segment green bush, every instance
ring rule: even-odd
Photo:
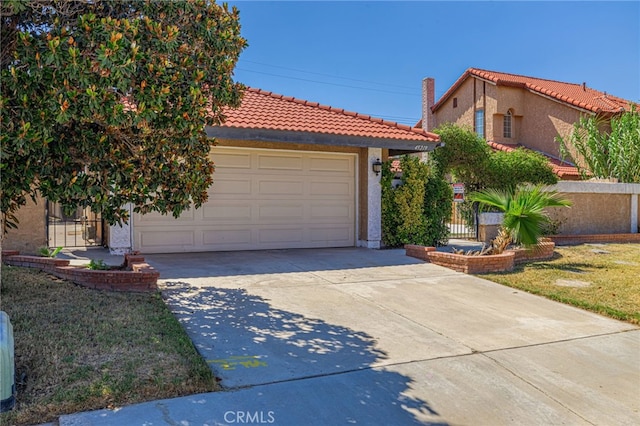
[[[444,146],[433,151],[430,156],[435,166],[442,175],[451,174],[455,177],[457,182],[464,183],[467,191],[474,190],[484,186],[487,180],[491,179],[490,174],[491,167],[489,163],[492,151],[485,141],[469,129],[447,123],[434,130],[439,136]]]
[[[382,236],[383,244],[388,247],[397,247],[406,244],[433,245],[441,245],[447,243],[448,229],[445,222],[451,212],[452,191],[450,187],[434,167],[421,162],[417,157],[405,156],[399,161],[402,172],[401,184],[397,188],[393,188],[393,180],[396,173],[391,171],[391,161],[387,161],[383,168],[381,181],[382,191]]]
[[[563,157],[571,157],[577,154],[578,159],[577,166],[583,177],[614,178],[627,183],[640,183],[640,113],[632,103],[630,110],[611,118],[609,125],[604,117],[594,116],[585,116],[575,123],[572,133],[565,139],[559,136],[555,139],[560,143],[560,149]]]
[[[426,233],[426,240],[430,246],[442,246],[447,244],[450,231],[447,223],[451,217],[452,209],[453,193],[451,185],[445,180],[443,176],[434,172],[430,175],[425,184],[424,213],[427,222]]]
[[[557,183],[558,179],[546,157],[539,153],[522,148],[510,152],[498,151],[493,151],[484,139],[478,136],[472,129],[463,127],[449,123],[445,123],[433,131],[439,135],[444,147],[438,148],[431,154],[431,158],[440,174],[449,175],[454,182],[464,183],[466,192],[470,193],[489,188],[501,190],[513,190],[520,184],[544,184],[549,185]],[[469,225],[473,224],[476,208],[473,202],[467,200],[458,206],[460,212]]]
[[[439,171],[444,174],[450,173],[456,181],[463,183],[468,192],[480,190],[487,188],[502,189],[512,189],[522,183],[554,185],[558,179],[547,159],[539,153],[522,148],[510,152],[494,151],[488,146],[486,142],[470,129],[447,123],[434,130],[440,137],[445,146],[434,151],[431,156]]]
[[[110,269],[110,266],[105,263],[102,259],[91,259],[89,264],[87,266],[88,269],[93,270],[106,270]]]
[[[41,257],[45,257],[54,258],[63,250],[63,247],[58,247],[54,249],[50,249],[49,247],[43,246],[38,249],[38,253]]]
[[[512,189],[523,183],[540,184],[551,185],[557,183],[557,177],[554,173],[546,157],[539,153],[521,148],[510,152],[498,151],[492,152],[489,157],[487,175],[487,181],[482,183],[486,187],[501,189]]]

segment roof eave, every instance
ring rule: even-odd
[[[528,87],[527,90],[532,93],[547,99],[566,106],[580,111],[585,113],[592,114],[599,114],[604,112],[599,108],[594,108],[589,105],[583,104],[572,99],[567,97],[563,99],[555,94],[555,92],[547,93],[541,90],[535,90],[534,88]]]
[[[519,87],[523,87],[523,85],[506,81],[499,79],[491,79],[488,73],[474,68],[470,68],[466,70],[431,108],[434,113],[445,103],[447,99],[451,97],[466,80],[471,77],[487,82],[494,85],[512,86]]]
[[[384,148],[412,152],[425,152],[432,151],[439,144],[439,140],[431,140],[426,137],[413,140],[346,135],[310,132],[254,128],[245,128],[218,126],[214,127],[206,126],[207,136],[213,138],[243,140],[263,142],[299,143],[299,144],[354,147],[363,148]]]

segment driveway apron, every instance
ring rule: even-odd
[[[145,257],[161,273],[163,297],[227,391],[158,402],[146,411],[145,422],[155,418],[190,424],[239,424],[247,420],[275,424],[310,424],[551,425],[604,425],[640,423],[640,331],[637,327],[405,256],[403,250],[372,250],[351,248],[153,255]],[[130,412],[143,409],[135,406],[121,409]]]

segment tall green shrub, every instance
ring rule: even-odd
[[[444,146],[430,153],[431,158],[441,174],[452,174],[457,182],[463,182],[468,189],[485,187],[488,180],[490,180],[490,165],[491,149],[483,139],[470,129],[464,128],[447,122],[433,131],[439,135]]]
[[[514,188],[520,184],[526,183],[551,185],[557,182],[557,176],[554,174],[550,164],[544,156],[536,152],[519,148],[511,152],[497,151],[491,153],[488,163],[487,178],[486,182],[482,183],[484,187],[500,189],[507,189]]]
[[[401,184],[397,188],[393,188],[393,180],[396,173],[391,171],[391,161],[386,162],[383,168],[381,181],[382,191],[382,237],[384,245],[392,248],[406,244],[434,245],[447,243],[448,231],[445,221],[450,214],[452,193],[449,186],[433,167],[423,163],[416,157],[405,156],[399,161],[402,172]]]
[[[391,160],[384,163],[382,170],[381,178],[380,182],[381,186],[381,221],[382,241],[385,246],[394,247],[400,245],[396,236],[396,230],[399,226],[401,220],[398,207],[395,201],[393,182],[395,176],[395,172],[391,171]]]
[[[565,139],[557,137],[563,156],[570,157],[573,149],[581,158],[577,165],[583,177],[593,176],[599,178],[614,178],[627,183],[640,183],[640,114],[633,104],[630,110],[610,120],[610,130],[603,119],[595,116],[589,117],[582,117],[574,126],[573,132]]]
[[[442,246],[447,244],[450,232],[449,228],[447,224],[451,217],[452,209],[453,192],[451,186],[442,175],[438,173],[432,167],[432,172],[427,180],[425,184],[424,211],[424,215],[426,219],[426,240],[430,246]]]
[[[489,188],[504,190],[514,189],[517,185],[525,183],[536,184],[553,184],[557,182],[557,177],[547,159],[541,154],[522,148],[510,152],[494,151],[489,147],[486,141],[470,129],[450,123],[445,123],[433,131],[439,135],[444,146],[435,150],[431,155],[432,159],[440,173],[451,175],[451,179],[457,182],[464,183],[465,189],[468,193]],[[472,201],[466,201],[457,207],[468,224],[472,224],[476,212]]]

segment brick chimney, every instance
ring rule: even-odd
[[[430,108],[435,104],[435,82],[434,78],[428,77],[423,79],[422,84],[422,128],[427,131],[432,131],[436,127],[435,118]]]

